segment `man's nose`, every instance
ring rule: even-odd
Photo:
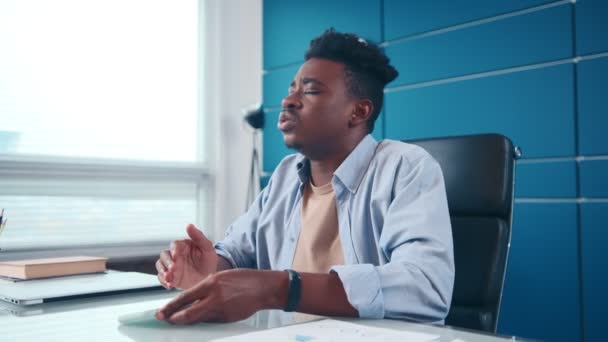
[[[282,108],[285,109],[297,109],[301,107],[301,103],[297,97],[298,96],[294,93],[287,95],[282,101]]]

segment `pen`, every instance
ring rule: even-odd
[[[3,208],[0,213],[0,234],[2,234],[2,233],[5,228],[7,223],[7,219],[5,217],[4,212],[4,208]]]

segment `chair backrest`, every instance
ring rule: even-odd
[[[436,159],[441,166],[445,180],[453,233],[456,274],[451,308],[446,320],[446,324],[465,328],[495,332],[497,323],[511,234],[515,148],[509,139],[499,134],[474,135],[407,141],[422,147]]]

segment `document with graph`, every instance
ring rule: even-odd
[[[383,328],[371,327],[359,324],[330,319],[323,320],[255,332],[224,338],[214,340],[214,342],[244,342],[257,341],[276,342],[280,341],[309,342],[336,342],[340,341],[359,342],[368,341],[401,342],[405,341],[412,342],[424,342],[437,341],[440,336],[431,334],[418,332],[401,331]]]

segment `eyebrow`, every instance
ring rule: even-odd
[[[301,84],[305,85],[308,84],[316,84],[318,85],[325,86],[325,84],[319,80],[315,78],[306,77],[301,79]],[[289,87],[291,88],[295,87],[295,80],[292,80]]]

